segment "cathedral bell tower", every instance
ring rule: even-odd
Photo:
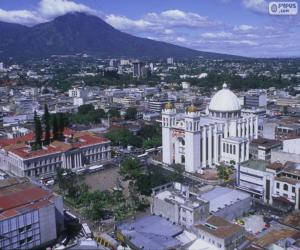
[[[201,138],[200,127],[200,113],[194,105],[190,105],[187,109],[185,113],[185,170],[188,172],[197,172],[201,171],[200,150],[201,150],[200,143]]]
[[[174,150],[172,140],[172,129],[176,124],[176,110],[173,105],[171,102],[167,103],[162,111],[162,137],[163,157],[163,162],[167,164],[172,164],[174,161],[173,156],[174,158]]]

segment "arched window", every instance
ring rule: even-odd
[[[181,155],[181,162],[182,164],[185,163],[185,156],[183,155]]]
[[[288,185],[286,184],[284,184],[283,189],[286,191],[288,191]]]

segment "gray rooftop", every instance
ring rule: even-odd
[[[251,160],[244,162],[240,165],[243,167],[250,168],[256,170],[262,171],[266,171],[266,168],[269,164],[269,162],[262,160]]]
[[[118,226],[118,228],[127,239],[130,238],[130,242],[139,248],[151,250],[156,248],[156,250],[173,248],[181,245],[181,242],[175,238],[178,235],[183,231],[181,227],[174,225],[169,221],[158,216],[146,216],[135,220]]]
[[[201,198],[210,202],[210,212],[216,212],[239,201],[242,200],[249,198],[250,196],[249,194],[238,190],[228,188],[220,187],[215,187],[215,188],[201,195]]]

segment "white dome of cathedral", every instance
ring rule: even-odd
[[[225,82],[223,85],[223,89],[218,91],[212,98],[209,105],[209,111],[222,112],[231,112],[240,111],[241,109],[240,103],[238,98],[231,90],[227,88],[227,84]]]

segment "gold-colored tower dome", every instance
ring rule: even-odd
[[[174,108],[172,103],[171,102],[167,102],[169,103],[165,104],[165,109],[173,109]]]
[[[194,104],[190,105],[187,109],[187,112],[190,113],[197,112],[198,110]]]

